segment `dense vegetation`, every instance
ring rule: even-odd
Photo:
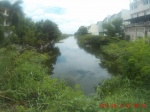
[[[51,112],[64,111],[72,111],[76,110],[81,111],[91,112],[95,110],[99,107],[95,108],[96,104],[91,99],[87,99],[78,89],[78,88],[74,90],[67,86],[66,86],[64,82],[58,82],[57,79],[50,79],[48,72],[48,68],[46,67],[44,63],[50,58],[47,54],[40,54],[36,52],[35,53],[35,49],[25,50],[18,50],[16,45],[12,45],[10,46],[5,48],[1,48],[0,51],[0,72],[1,76],[0,81],[0,111],[5,111],[24,112],[28,111],[32,112],[41,111],[46,111],[46,110]]]
[[[55,23],[49,20],[41,21],[35,23],[29,18],[25,18],[20,6],[21,2],[18,1],[12,4],[8,1],[0,1],[0,8],[5,8],[9,9],[8,16],[7,18],[2,12],[0,18],[0,80],[0,111],[25,112],[27,111],[32,112],[49,111],[47,112],[80,111],[84,111],[88,112],[97,111],[98,107],[95,102],[91,99],[86,98],[82,93],[82,92],[78,90],[78,86],[74,90],[69,87],[65,85],[65,82],[61,82],[56,79],[51,79],[50,76],[49,71],[52,71],[53,67],[51,67],[52,63],[50,59],[57,57],[52,55],[53,51],[59,54],[59,50],[54,47],[55,42],[67,37],[67,34],[60,36],[61,32]],[[4,23],[5,19],[9,21],[9,25],[5,25]]]
[[[101,108],[103,107],[105,110],[110,111],[116,111],[123,112],[127,111],[138,112],[142,111],[144,112],[149,111],[150,107],[148,101],[149,103],[150,95],[149,97],[150,91],[150,85],[149,81],[150,75],[149,71],[150,69],[150,63],[149,56],[150,54],[149,37],[137,40],[133,42],[130,42],[124,39],[117,37],[110,37],[96,36],[88,34],[83,35],[77,34],[76,37],[79,46],[89,52],[93,54],[97,57],[101,54],[103,54],[102,61],[100,64],[103,67],[107,68],[112,74],[113,75],[111,79],[105,80],[98,86],[97,87],[97,92],[96,97],[99,97],[103,103],[101,104]],[[143,107],[146,105],[148,107]],[[128,108],[125,106],[129,106]]]
[[[113,37],[118,37],[123,38],[124,36],[123,26],[123,22],[122,18],[117,18],[113,20],[108,22],[104,22],[103,25],[104,32],[106,36]]]
[[[146,39],[140,39],[142,40],[137,40],[134,42],[130,42],[122,40],[120,40],[116,42],[111,43],[107,46],[105,46],[102,48],[103,52],[109,56],[112,60],[111,61],[103,60],[103,62],[101,63],[105,64],[106,67],[112,68],[117,67],[114,69],[117,69],[117,74],[113,74],[116,76],[110,80],[105,82],[107,83],[101,88],[105,91],[101,92],[108,97],[109,95],[110,97],[109,92],[115,94],[121,93],[123,96],[126,92],[130,98],[128,102],[139,103],[139,104],[143,103],[147,104],[147,109],[150,109],[149,104],[148,104],[150,96],[149,97],[150,89],[149,90],[150,86],[149,80],[150,76],[149,68],[150,66],[149,54],[150,56],[149,49],[150,51],[149,43],[148,45]],[[121,101],[123,102],[126,97],[122,97]],[[109,88],[107,91],[106,88]],[[109,87],[104,87],[107,86]]]
[[[58,48],[54,47],[55,42],[57,42],[61,39],[66,38],[66,34],[61,36],[61,33],[57,25],[53,22],[49,20],[42,20],[38,22],[34,22],[29,18],[25,17],[20,5],[21,4],[20,0],[12,4],[7,1],[0,1],[0,8],[7,8],[10,10],[8,18],[1,13],[0,14],[0,111],[3,112],[44,112],[42,111],[51,112],[117,112],[115,111],[122,112],[130,111],[133,112],[145,112],[150,111],[149,98],[150,91],[149,88],[150,69],[149,50],[149,39],[142,40],[138,40],[134,42],[129,42],[116,38],[112,38],[88,35],[87,30],[84,26],[80,27],[76,36],[80,47],[87,49],[85,50],[93,51],[94,49],[99,53],[103,53],[109,56],[113,60],[109,61],[104,59],[102,62],[103,65],[109,68],[116,66],[116,69],[119,71],[110,80],[106,80],[101,83],[97,88],[97,92],[94,96],[90,97],[84,96],[80,89],[77,85],[75,89],[73,89],[67,86],[63,81],[61,82],[56,79],[51,79],[50,74],[53,68],[51,65],[56,62],[51,62],[50,60],[57,57],[52,55],[54,51],[58,56],[59,52]],[[3,23],[7,19],[9,22],[9,26],[4,26]]]

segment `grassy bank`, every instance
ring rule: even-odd
[[[67,111],[68,112],[77,110],[80,111],[84,111],[88,112],[96,111],[98,108],[95,108],[96,105],[94,101],[90,99],[87,99],[82,93],[82,92],[77,89],[74,90],[67,86],[66,86],[64,82],[58,82],[57,79],[50,79],[50,77],[48,73],[48,69],[45,65],[44,63],[50,58],[47,54],[41,54],[37,53],[34,49],[26,50],[22,51],[17,49],[17,46],[13,45],[11,45],[11,46],[3,48],[0,49],[0,103],[0,111],[17,112],[41,112],[45,111],[52,112],[56,112],[60,111],[63,112]]]
[[[90,97],[84,96],[78,87],[74,89],[67,86],[64,82],[60,82],[56,79],[50,79],[49,69],[46,64],[53,56],[43,53],[43,54],[36,52],[35,48],[30,47],[25,49],[21,49],[16,45],[12,45],[6,46],[0,49],[0,111],[5,112],[60,112],[123,112],[129,112],[127,111],[136,112],[146,112],[150,111],[150,107],[149,102],[150,97],[149,82],[148,83],[149,75],[149,50],[149,44],[144,42],[146,40],[138,40],[135,42],[129,42],[121,40],[116,39],[102,38],[94,36],[95,39],[92,43],[87,41],[94,39],[91,37],[86,35],[85,40],[82,37],[82,41],[78,41],[86,48],[91,50],[96,48],[100,53],[102,52],[108,55],[112,58],[112,61],[104,60],[102,61],[105,66],[115,66],[117,63],[118,74],[114,75],[110,80],[106,80],[101,83],[101,85],[97,86],[97,92],[94,96]],[[98,41],[99,44],[95,45],[91,45]],[[107,43],[100,44],[102,41]],[[90,45],[90,47],[86,47],[86,45]],[[95,41],[97,37],[99,40]]]
[[[113,69],[117,69],[117,73],[113,75],[111,79],[103,81],[103,83],[97,87],[97,96],[95,96],[101,98],[101,104],[103,104],[101,108],[103,107],[105,111],[116,112],[124,112],[128,111],[137,112],[145,112],[150,111],[150,107],[149,103],[150,95],[149,97],[150,91],[150,85],[149,81],[150,77],[150,66],[150,62],[149,58],[150,54],[149,52],[150,50],[148,42],[147,44],[147,39],[144,39],[138,40],[134,42],[130,42],[125,40],[121,40],[117,38],[102,37],[98,36],[84,35],[82,36],[78,36],[76,37],[80,46],[85,49],[91,51],[91,49],[96,49],[97,52],[102,53],[108,57],[109,57],[109,61],[105,58],[103,58],[101,63],[104,67]],[[86,45],[90,45],[89,49]]]

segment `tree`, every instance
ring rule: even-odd
[[[37,38],[41,40],[41,39],[45,41],[45,42],[49,41],[50,42],[57,40],[57,39],[61,34],[61,33],[57,25],[58,24],[56,24],[53,22],[49,20],[45,20],[45,21],[42,20],[40,21],[35,24],[36,30],[36,34]]]
[[[4,35],[2,26],[0,26],[0,44],[2,44],[4,39]]]
[[[36,40],[37,38],[36,39],[36,34],[35,23],[29,18],[25,18],[22,24],[23,29],[22,27],[23,31],[22,30],[24,37],[23,35],[22,42],[23,44],[27,44],[32,46],[35,45]]]
[[[106,35],[112,37],[119,37],[123,38],[124,37],[123,28],[123,22],[122,18],[117,18],[112,21],[107,23],[105,23],[103,24],[103,28],[106,30],[104,30]]]
[[[88,28],[84,26],[80,26],[77,32],[76,33],[76,34],[83,35],[87,34],[88,33],[87,29]]]

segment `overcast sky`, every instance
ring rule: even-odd
[[[32,18],[35,22],[36,21],[43,19],[49,19],[58,24],[58,25],[60,29],[63,33],[73,33],[77,31],[77,30],[81,25],[88,26],[93,23],[97,23],[97,21],[102,21],[107,15],[111,15],[115,13],[117,13],[123,9],[129,9],[129,0],[22,0],[24,1],[23,5],[23,9],[27,16]]]

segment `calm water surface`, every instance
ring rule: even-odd
[[[80,84],[81,88],[85,94],[89,95],[95,92],[95,88],[94,90],[95,85],[99,84],[102,80],[109,78],[110,78],[110,74],[108,73],[107,69],[103,68],[100,67],[99,64],[101,60],[96,58],[95,56],[86,52],[77,45],[77,41],[76,40],[73,36],[63,40],[63,43],[59,43],[55,45],[60,49],[61,54],[57,59],[56,63],[54,66],[54,68],[52,78],[55,78],[62,79],[66,80],[67,84],[72,87],[77,84]]]

